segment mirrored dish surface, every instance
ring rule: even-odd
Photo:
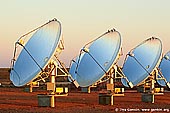
[[[162,59],[160,64],[159,67],[160,70],[162,74],[167,81],[168,82],[170,82],[170,51],[166,53]],[[166,84],[164,80],[157,80],[160,85],[162,86],[166,86]]]
[[[156,66],[160,59],[162,52],[162,45],[161,40],[160,40],[157,38],[150,38],[139,45],[133,49],[129,52],[132,55],[128,55],[128,56],[125,61],[122,70],[124,74],[130,82],[132,82],[133,85],[136,86],[145,80],[153,70]],[[123,78],[122,81],[123,85],[128,87],[127,83]]]
[[[56,20],[50,22],[36,31],[28,41],[25,46],[25,47],[29,52],[33,58],[34,58],[41,68],[45,68],[45,67],[48,63],[53,55],[59,43],[61,32],[61,27],[60,22],[59,22]],[[22,86],[28,83],[38,76],[41,71],[41,70],[32,58],[28,54],[25,49],[22,49],[22,50],[17,59],[14,65],[13,70],[11,70],[10,76],[10,80],[12,81],[15,86]]]
[[[120,34],[116,31],[112,31],[114,32],[108,32],[104,35],[96,40],[92,43],[91,44],[88,49],[89,49],[89,53],[87,52],[85,52],[78,57],[77,58],[75,61],[74,63],[73,61],[69,71],[72,77],[78,82],[81,87],[86,87],[91,85],[100,80],[105,73],[105,72],[109,70],[109,69],[116,60],[118,54],[120,49],[121,43],[121,39]],[[97,60],[97,64],[96,62]]]

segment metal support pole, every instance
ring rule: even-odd
[[[33,92],[33,86],[31,81],[30,86],[30,90],[28,91]]]
[[[151,86],[150,91],[152,95],[153,93],[153,98],[152,103],[154,103],[154,99],[155,87],[155,76],[158,75],[158,71],[156,69],[153,75],[152,73],[151,82]]]
[[[55,71],[57,71],[56,68],[57,67],[55,67],[52,72],[50,78],[51,80],[50,81],[54,86],[54,88],[50,94],[51,96],[51,107],[55,107],[55,77],[57,72]]]
[[[152,74],[151,81],[151,87],[150,91],[153,95],[155,93],[154,89],[155,91],[155,76],[158,75],[158,71],[156,70],[154,70],[154,74]]]
[[[91,87],[89,85],[88,87],[88,93],[92,92],[91,91]]]
[[[151,84],[151,94],[153,94],[153,98],[152,103],[154,103],[154,91],[155,85],[155,81],[156,80],[152,79]]]
[[[114,85],[113,86],[113,89],[111,91],[111,105],[115,104],[114,103],[114,98],[115,88],[114,83],[114,79],[116,76],[117,71],[117,67],[118,66],[114,65],[114,72],[112,72],[110,76],[111,76],[110,80],[110,84]]]

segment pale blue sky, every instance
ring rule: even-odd
[[[166,52],[169,50],[170,34],[169,29],[170,31],[170,6],[169,8],[170,2],[169,0],[69,0],[19,0],[5,0],[0,2],[0,41],[0,67],[10,67],[10,61],[12,58],[14,46],[15,41],[22,35],[35,28],[45,23],[49,20],[55,18],[59,19],[62,24],[63,35],[65,42],[65,51],[61,54],[61,59],[68,65],[70,61],[74,56],[78,55],[79,50],[88,42],[97,37],[109,29],[115,28],[121,33],[123,42],[122,43],[123,51],[125,55],[131,48],[137,45],[144,40],[150,37],[154,36],[160,38],[162,41],[164,46],[162,51]]]

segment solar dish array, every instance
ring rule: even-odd
[[[61,26],[60,22],[55,19],[51,21],[38,28],[25,45],[23,45],[19,39],[16,44],[18,44],[23,47],[20,53],[18,58],[13,63],[12,69],[10,75],[11,80],[15,86],[22,86],[30,82],[37,77],[42,75],[39,74],[44,71],[45,68],[53,57],[57,50],[56,50],[59,44],[61,35]],[[98,81],[115,65],[116,65],[120,54],[121,46],[121,41],[122,41],[120,33],[114,29],[113,29],[106,32],[94,40],[86,44],[80,51],[80,55],[76,57],[76,59],[72,61],[69,73],[70,73],[73,78],[77,81],[80,86],[85,87],[92,85]],[[152,37],[146,40],[131,50],[129,52],[126,56],[122,70],[123,73],[131,83],[135,86],[140,84],[147,79],[154,69],[159,68],[165,78],[169,83],[170,79],[170,58],[170,51],[161,59],[162,51],[162,43],[160,39]],[[163,86],[167,85],[163,80],[159,80],[158,83]],[[128,87],[127,83],[123,78],[122,81],[123,85]]]
[[[72,62],[72,65],[70,69],[70,73],[73,77],[79,84],[80,86],[85,87],[86,87],[93,84],[102,78],[102,77],[116,61],[117,55],[119,53],[121,42],[121,38],[120,33],[114,30],[112,30],[105,33],[101,36],[84,47],[83,48],[81,53],[77,58],[75,62]],[[89,46],[88,48],[86,47]]]
[[[137,86],[143,83],[151,74],[155,69],[160,68],[161,72],[162,70],[164,75],[165,79],[170,80],[170,76],[168,71],[165,71],[170,68],[169,57],[170,54],[167,53],[163,59],[161,59],[162,53],[162,43],[160,39],[158,38],[153,37],[144,41],[131,50],[129,52],[126,56],[126,58],[123,65],[122,71],[123,73],[127,78],[134,86]],[[109,49],[107,46],[103,47],[104,43],[100,42],[96,46],[95,43],[97,42],[98,38],[97,39],[91,42],[92,44],[93,42],[96,48],[93,48],[93,52],[91,56],[91,48],[84,48],[81,50],[85,51],[77,57],[75,61],[73,61],[70,69],[70,73],[78,82],[80,86],[84,87],[89,86],[100,80],[109,70],[111,67],[106,68],[105,70],[104,65],[107,61],[103,62],[104,58],[107,58],[109,53],[110,53],[111,56],[116,56],[118,57],[113,57],[115,62],[110,62],[109,66],[113,66],[116,62],[119,55],[119,51],[113,51],[114,49],[110,47]],[[126,82],[128,81],[123,78],[122,77],[122,82],[124,86],[129,87],[128,83]],[[167,80],[159,80],[159,82],[157,82],[163,86],[165,86],[165,81]],[[113,42],[112,46],[118,44],[115,42]],[[115,36],[110,38],[116,38],[114,39],[118,41]],[[104,47],[105,51],[99,51],[102,50]],[[98,48],[99,44],[102,47]],[[103,37],[98,37],[102,39],[104,39]],[[165,62],[166,59],[166,64],[162,64]],[[85,56],[86,54],[86,58],[82,58]],[[118,45],[119,49],[120,51],[120,45],[119,47]],[[119,33],[120,39],[121,37]],[[100,57],[100,59],[97,58]],[[161,65],[160,63],[161,60]]]
[[[54,19],[54,20],[51,21],[45,24],[38,29],[37,30],[28,41],[24,46],[20,41],[21,39],[17,42],[19,45],[23,46],[23,48],[18,57],[12,68],[10,75],[10,79],[16,87],[17,86],[22,86],[28,83],[34,79],[38,76],[39,76],[40,72],[43,71],[43,70],[51,59],[54,54],[54,51],[56,51],[56,47],[58,46],[60,40],[61,30],[61,26],[60,22]]]
[[[136,86],[142,82],[146,79],[148,78],[148,77],[157,65],[161,57],[162,51],[162,45],[161,40],[160,40],[157,38],[149,38],[140,44],[130,51],[127,55],[127,57],[124,63],[123,68],[122,70],[125,75],[128,79],[128,80],[132,82],[134,86]],[[126,86],[128,86],[125,80],[122,79],[122,83]]]
[[[162,59],[160,64],[159,67],[161,73],[169,84],[170,82],[170,51],[166,53]],[[158,83],[162,86],[166,86],[167,84],[163,81],[165,80],[158,80]]]

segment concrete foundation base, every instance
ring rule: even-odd
[[[99,96],[99,104],[106,105],[113,105],[114,104],[113,100],[114,102],[113,97],[115,97],[111,94],[106,94],[100,93]]]
[[[38,97],[38,106],[41,107],[50,107],[51,105],[51,100],[52,96],[48,95],[44,95],[40,94],[36,96]]]
[[[151,94],[143,93],[141,98],[143,103],[144,102],[154,103],[154,94]]]

